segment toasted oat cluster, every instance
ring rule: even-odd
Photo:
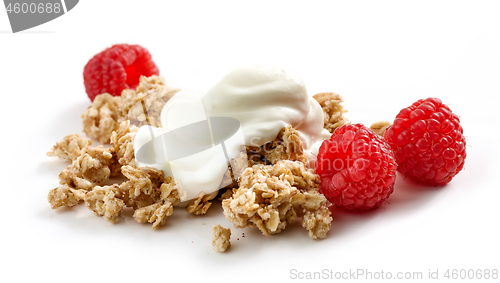
[[[318,192],[319,186],[319,177],[312,169],[308,169],[302,162],[286,160],[282,160],[273,165],[255,165],[245,170],[239,180],[239,188],[233,191],[232,196],[222,201],[222,206],[226,217],[237,228],[256,227],[266,236],[281,232],[287,225],[298,218],[303,216],[303,225],[308,231],[311,238],[324,238],[330,228],[332,219],[327,204],[326,198]]]
[[[112,223],[116,221],[125,207],[130,207],[135,210],[133,217],[138,223],[151,223],[154,229],[164,225],[167,217],[173,213],[173,206],[180,202],[179,188],[180,184],[170,177],[165,177],[163,171],[148,167],[138,168],[135,161],[133,142],[138,127],[131,126],[129,120],[123,120],[113,132],[109,134],[110,147],[99,146],[95,147],[86,146],[82,148],[79,146],[87,143],[82,138],[75,135],[69,135],[59,142],[49,154],[63,159],[69,159],[67,154],[60,153],[52,154],[52,152],[72,152],[68,146],[73,143],[72,148],[79,148],[80,153],[72,162],[59,176],[61,186],[50,191],[47,198],[52,208],[67,207],[72,207],[83,201],[90,210],[97,216],[101,216]],[[124,175],[129,180],[120,184],[106,185],[110,177]]]
[[[74,161],[78,157],[80,156],[82,149],[92,144],[92,141],[89,139],[81,137],[79,134],[71,134],[64,137],[61,141],[56,143],[51,150],[46,154],[49,156],[54,156],[64,160]]]
[[[122,95],[117,97],[112,96],[107,93],[96,96],[91,106],[82,114],[83,124],[83,130],[88,137],[95,138],[101,143],[106,144],[110,142],[112,132],[118,130],[122,121],[129,120],[131,124],[137,126],[148,125],[160,127],[160,113],[165,103],[179,90],[166,85],[165,81],[162,77],[156,76],[147,77],[141,76],[139,84],[135,91],[128,89],[123,90]]]
[[[173,204],[169,202],[164,203],[162,202],[157,202],[145,207],[140,208],[135,211],[133,216],[135,220],[139,223],[146,223],[148,222],[153,224],[152,227],[154,229],[164,225],[168,216],[172,215],[173,211]]]
[[[371,125],[370,128],[372,130],[378,135],[382,137],[384,136],[384,134],[388,127],[392,125],[392,123],[387,121],[378,121],[380,122],[376,122]]]
[[[84,200],[87,207],[94,212],[95,215],[100,216],[112,223],[114,223],[120,215],[125,205],[123,200],[125,192],[117,185],[110,186],[96,186],[90,191],[85,194]]]
[[[206,214],[206,213],[212,204],[211,200],[216,197],[216,194],[206,194],[202,191],[197,194],[196,198],[191,201],[187,208],[187,212],[197,215],[202,215]]]
[[[110,140],[113,150],[116,155],[116,159],[121,166],[125,165],[136,166],[134,150],[133,145],[133,141],[138,130],[138,127],[134,126],[130,126],[130,120],[123,120],[120,124],[118,129],[111,134]]]
[[[90,107],[82,114],[83,126],[83,130],[88,137],[93,138],[104,144],[108,144],[112,132],[118,129],[119,124],[122,119],[120,108],[121,104],[120,97],[111,96],[110,94],[105,93],[97,96],[94,100],[91,107]]]
[[[93,211],[95,215],[103,217],[110,222],[114,223],[121,214],[124,207],[130,207],[135,210],[133,217],[138,223],[153,223],[152,229],[155,229],[165,224],[166,218],[173,213],[173,206],[180,202],[179,191],[179,185],[175,180],[170,177],[164,178],[163,171],[153,168],[146,167],[142,168],[137,168],[126,165],[121,168],[122,174],[126,176],[129,180],[120,184],[106,185],[108,186],[91,185],[90,188],[78,189],[70,186],[72,184],[64,184],[50,191],[48,195],[48,201],[53,209],[58,208],[63,206],[70,207],[77,205],[83,200],[88,208]]]
[[[72,158],[72,164],[65,170],[60,175],[61,184],[67,184],[71,187],[88,190],[93,186],[102,184],[107,181],[110,176],[115,176],[119,174],[122,165],[135,165],[135,161],[133,147],[133,140],[137,127],[129,127],[129,121],[124,121],[120,124],[118,129],[110,134],[112,146],[109,149],[102,146],[94,147],[87,146],[78,150],[78,156]],[[69,147],[63,145],[66,145],[77,144],[77,140],[82,144],[91,144],[90,140],[86,140],[76,135],[68,135],[51,150],[53,151],[46,153],[50,156],[56,156],[62,159],[69,159],[63,154],[53,154],[57,151],[69,151]],[[76,154],[75,145],[73,154]]]
[[[345,124],[349,123],[347,119],[342,115],[347,112],[340,103],[344,101],[339,94],[333,93],[318,93],[313,96],[318,102],[322,108],[324,113],[324,128],[326,129],[331,133],[334,133],[335,129]]]
[[[87,191],[78,189],[74,189],[66,185],[62,185],[49,191],[48,200],[52,208],[54,209],[65,206],[70,207],[77,205],[81,201],[83,200]]]
[[[299,133],[292,126],[287,126],[281,130],[275,140],[258,147],[247,146],[247,152],[249,160],[250,161],[255,164],[274,164],[281,160],[299,161],[303,163],[307,166],[309,162],[304,150],[302,141],[300,140]]]
[[[164,178],[163,171],[146,167],[138,169],[130,166],[123,166],[122,171],[130,180],[120,185],[120,187],[128,195],[126,205],[135,209],[133,217],[138,223],[151,223],[153,230],[164,225],[168,216],[172,215],[173,211],[173,206],[180,202],[179,190],[180,186],[173,178],[169,177]]]
[[[147,77],[141,76],[139,85],[135,91],[133,90],[127,89],[123,91],[121,96],[122,102],[121,114],[124,119],[128,119],[132,124],[137,126],[148,125],[159,127],[161,126],[160,119],[161,110],[166,102],[179,90],[166,85],[164,78],[157,76],[153,76]]]
[[[92,189],[95,186],[104,184],[109,178],[111,174],[114,161],[115,160],[112,152],[102,146],[96,147],[86,147],[81,151],[81,155],[74,160],[71,165],[68,166],[67,169],[63,170],[59,176],[60,181],[58,182],[62,185],[66,185],[74,189],[82,189],[88,191]]]
[[[231,234],[231,230],[228,228],[224,228],[220,225],[214,225],[212,229],[212,243],[213,249],[217,252],[225,252],[231,245],[230,240]]]

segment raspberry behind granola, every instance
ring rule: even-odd
[[[123,89],[135,89],[139,83],[139,79],[141,75],[147,76],[158,75],[159,71],[152,59],[150,54],[147,49],[138,45],[118,44],[108,48],[94,56],[86,65],[83,72],[85,88],[89,98],[93,101],[96,96],[103,93],[109,93],[114,96],[120,96]]]

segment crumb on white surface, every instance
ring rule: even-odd
[[[218,252],[225,252],[231,245],[230,240],[231,234],[231,230],[228,228],[224,228],[220,225],[214,225],[212,229],[212,245],[215,251]]]

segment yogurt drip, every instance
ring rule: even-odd
[[[260,146],[275,139],[282,128],[290,125],[298,131],[306,152],[310,161],[310,166],[314,166],[317,152],[323,140],[329,138],[330,134],[323,127],[324,120],[322,108],[317,101],[308,95],[304,83],[297,73],[287,68],[271,65],[257,65],[239,68],[230,72],[224,77],[204,95],[199,95],[182,91],[173,96],[165,105],[161,114],[161,129],[145,125],[139,129],[134,142],[134,149],[139,167],[148,166],[163,170],[167,176],[171,176],[182,185],[181,200],[186,201],[192,199],[201,191],[205,193],[217,193],[223,176],[227,169],[228,161],[239,153],[241,146]],[[150,141],[161,134],[205,120],[210,124],[210,117],[228,117],[236,119],[240,124],[240,129],[223,144],[213,145],[209,149],[178,160],[168,160],[168,154],[162,148],[162,144],[155,139],[155,145],[143,150],[140,158],[137,154],[138,150]]]

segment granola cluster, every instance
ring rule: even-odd
[[[387,121],[378,121],[380,122],[376,122],[371,125],[370,128],[372,130],[378,135],[382,137],[384,137],[385,131],[386,131],[388,127],[392,125],[392,123]]]
[[[304,153],[303,145],[298,133],[293,127],[289,126],[282,129],[276,139],[259,147],[246,146],[247,154],[241,153],[231,162],[233,169],[241,172],[238,182],[231,183],[230,170],[223,179],[228,189],[220,197],[226,218],[233,223],[236,228],[251,227],[257,227],[266,236],[281,232],[288,224],[302,217],[302,225],[313,239],[325,238],[330,228],[332,219],[328,208],[329,204],[324,196],[318,192],[319,188],[319,176],[315,174],[314,170],[308,168],[309,161]]]
[[[110,141],[113,151],[116,155],[116,159],[118,163],[122,166],[127,165],[136,166],[135,156],[134,151],[133,145],[133,141],[138,130],[138,127],[134,126],[130,126],[130,121],[126,120],[121,122],[118,129],[111,134]]]
[[[138,128],[130,124],[130,120],[122,120],[114,131],[109,134],[110,147],[99,146],[95,147],[88,146],[92,143],[76,135],[68,135],[60,142],[55,145],[48,155],[55,156],[68,160],[69,152],[76,154],[76,148],[80,149],[79,154],[66,169],[62,171],[59,177],[60,186],[50,191],[48,195],[48,201],[53,209],[65,206],[70,207],[77,205],[82,201],[95,215],[100,216],[112,223],[116,221],[125,207],[134,209],[133,218],[139,223],[151,223],[153,229],[163,226],[168,218],[173,212],[173,207],[180,202],[180,184],[170,177],[165,177],[163,171],[149,167],[138,168],[134,158],[133,141]],[[188,212],[198,215],[205,214],[210,207],[214,194],[206,195],[200,194],[187,208]],[[129,180],[119,184],[105,185],[112,176],[124,176]],[[106,94],[97,96],[94,101],[107,96]]]
[[[232,191],[232,196],[221,201],[226,218],[237,228],[256,227],[266,236],[281,232],[290,223],[303,216],[301,225],[308,230],[310,238],[325,238],[327,233],[330,228],[332,219],[327,204],[326,198],[318,192],[319,186],[319,177],[312,169],[308,169],[302,162],[286,160],[282,160],[273,165],[265,165],[259,164],[245,170],[239,180],[239,188]]]
[[[83,200],[87,191],[79,189],[74,189],[66,185],[62,185],[49,191],[48,200],[53,210],[54,209],[65,206],[70,207],[77,205],[80,201],[84,201]]]
[[[152,228],[155,229],[159,227],[164,225],[168,216],[172,215],[173,211],[173,204],[169,202],[165,203],[161,202],[157,202],[148,206],[140,208],[135,211],[133,216],[135,220],[139,223],[152,223]]]
[[[123,200],[125,192],[117,185],[112,185],[110,186],[96,186],[90,191],[85,194],[84,199],[86,205],[89,209],[93,211],[95,215],[100,216],[112,223],[114,223],[120,215],[125,205]]]
[[[96,96],[92,105],[82,114],[83,130],[88,137],[95,138],[101,143],[110,145],[91,147],[91,139],[83,138],[77,134],[67,135],[62,141],[57,143],[47,155],[71,161],[70,165],[58,175],[60,186],[50,191],[47,198],[53,209],[65,206],[71,207],[83,202],[95,215],[101,216],[113,224],[126,206],[134,209],[133,218],[140,223],[151,223],[154,229],[164,225],[166,220],[173,212],[173,206],[180,202],[180,184],[170,177],[165,177],[163,171],[148,167],[138,168],[135,160],[133,141],[139,126],[147,123],[158,126],[161,109],[168,99],[174,95],[177,90],[166,86],[164,79],[157,76],[150,77],[141,77],[139,85],[136,90],[124,90],[122,97],[114,97],[106,93]],[[197,202],[203,207],[196,209],[197,214],[204,214],[210,206],[206,197]],[[107,185],[113,176],[124,176],[129,180],[118,184]],[[145,105],[149,111],[139,113],[137,105]]]
[[[303,144],[300,138],[297,130],[290,126],[281,129],[281,130],[275,140],[258,147],[247,146],[247,152],[249,160],[252,164],[274,164],[281,160],[299,161],[303,163],[307,166],[309,163],[307,156],[304,152]]]
[[[173,178],[169,177],[164,178],[163,171],[157,169],[145,167],[139,169],[128,166],[123,166],[122,171],[130,180],[121,185],[128,194],[129,204],[127,204],[135,209],[133,217],[138,223],[151,223],[153,230],[164,225],[168,216],[172,215],[173,211],[173,206],[180,202],[180,196],[179,194],[180,186]]]
[[[112,132],[118,130],[119,126],[122,121],[129,120],[131,124],[137,126],[148,125],[160,127],[160,117],[161,111],[165,103],[179,90],[166,85],[165,81],[162,77],[156,76],[145,77],[141,75],[139,84],[136,90],[127,89],[123,90],[122,95],[116,97],[106,93],[96,96],[91,106],[82,114],[83,124],[83,130],[88,137],[97,139],[100,143],[106,144],[110,142]]]
[[[82,201],[95,215],[100,216],[112,223],[116,221],[125,207],[129,207],[135,210],[133,217],[138,223],[153,223],[152,228],[155,229],[165,224],[166,218],[173,213],[173,206],[181,202],[179,193],[180,185],[171,177],[164,177],[163,171],[148,167],[139,168],[128,165],[120,166],[112,147],[108,149],[100,146],[93,148],[86,147],[80,156],[60,174],[60,186],[50,191],[48,195],[48,201],[53,209],[65,206],[70,207],[77,205]],[[103,185],[108,179],[112,171],[109,167],[119,168],[121,174],[129,180],[120,184]],[[110,164],[114,160],[116,164]]]
[[[123,91],[121,96],[122,100],[122,105],[121,114],[124,119],[128,119],[132,124],[137,126],[148,125],[159,127],[161,126],[160,119],[161,110],[166,102],[180,90],[166,85],[164,78],[157,76],[153,76],[147,77],[141,76],[139,85],[135,91],[133,90],[127,89]]]
[[[67,168],[60,173],[59,178],[59,183],[62,185],[66,185],[74,189],[80,189],[88,191],[92,189],[95,186],[104,184],[109,178],[111,174],[114,161],[113,154],[110,150],[101,146],[96,147],[86,147],[81,151],[81,155],[74,160]]]
[[[46,155],[51,156],[57,157],[64,160],[74,161],[78,157],[80,156],[82,149],[92,144],[92,141],[89,139],[81,137],[79,134],[69,134],[59,142],[56,143],[51,150]]]
[[[206,214],[206,213],[212,204],[211,200],[215,198],[216,194],[206,194],[202,191],[197,194],[196,198],[191,201],[187,208],[187,212],[197,215],[202,215]]]
[[[318,93],[313,96],[314,99],[316,99],[322,108],[324,113],[324,128],[327,129],[330,133],[334,133],[335,129],[345,124],[349,123],[348,119],[342,115],[347,112],[340,103],[344,101],[339,94],[333,93]]]
[[[82,114],[83,126],[83,131],[89,138],[94,138],[103,144],[107,144],[113,131],[117,130],[120,122],[123,118],[120,110],[121,102],[120,97],[111,96],[110,94],[105,93],[100,95],[96,96],[91,106]]]
[[[182,190],[181,185],[171,177],[164,176],[163,171],[149,167],[138,167],[134,154],[133,142],[139,126],[146,125],[160,127],[160,113],[165,103],[179,90],[167,86],[164,79],[158,76],[140,77],[140,83],[136,90],[125,89],[119,98],[106,93],[96,96],[91,106],[82,114],[83,130],[87,136],[105,145],[91,147],[92,141],[77,134],[67,135],[46,154],[72,162],[59,175],[59,186],[49,191],[47,199],[52,208],[71,207],[83,203],[95,214],[114,224],[125,209],[132,209],[135,222],[151,224],[153,229],[161,227],[172,214],[176,205],[180,203]],[[281,130],[275,140],[258,147],[243,147],[239,155],[232,160],[229,168],[222,180],[221,187],[229,189],[219,197],[225,216],[236,228],[256,227],[266,236],[280,233],[289,224],[300,219],[311,239],[325,238],[330,228],[332,219],[326,198],[319,191],[319,176],[311,169],[297,130],[289,126]],[[338,127],[349,122],[341,115],[346,112],[340,104],[342,100],[339,95],[331,93],[321,93],[314,96],[324,111],[324,127],[332,132]],[[212,205],[217,194],[200,192],[187,206],[187,212],[197,215],[204,215]],[[216,252],[225,252],[230,246],[231,231],[216,224],[213,228],[212,244]],[[113,177],[124,176],[128,181],[113,184]]]

